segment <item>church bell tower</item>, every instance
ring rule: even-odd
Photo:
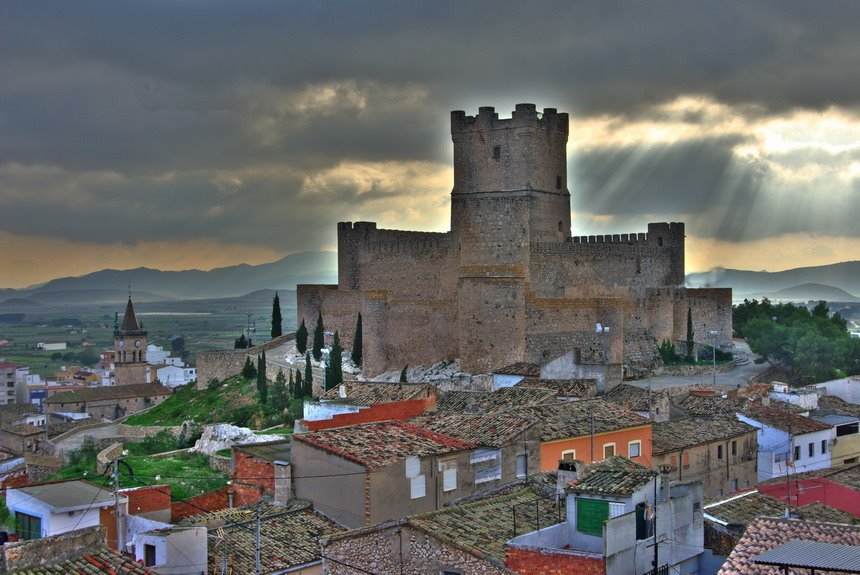
[[[136,317],[131,297],[129,298],[121,327],[115,329],[114,337],[115,353],[115,385],[125,385],[147,383],[147,376],[146,349],[147,345],[146,332],[141,329]]]

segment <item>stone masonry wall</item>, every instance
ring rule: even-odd
[[[233,376],[241,372],[246,356],[250,356],[255,361],[258,354],[283,345],[295,339],[295,333],[289,333],[251,348],[242,350],[231,349],[223,350],[209,350],[197,352],[197,389],[203,390],[211,379],[225,379]]]
[[[358,535],[343,538],[323,539],[323,574],[328,575],[351,575],[356,571],[348,565],[365,566],[378,575],[419,575],[436,574],[446,570],[462,573],[462,575],[502,575],[507,572],[504,568],[461,550],[407,525],[380,528]],[[332,558],[343,563],[337,563]]]
[[[7,543],[3,546],[4,566],[7,572],[32,569],[41,565],[61,563],[79,554],[83,549],[102,546],[105,542],[105,530],[99,525],[69,532],[55,536],[11,543]]]

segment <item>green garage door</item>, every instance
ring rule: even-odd
[[[582,533],[599,536],[603,535],[603,522],[607,520],[609,516],[609,505],[607,501],[581,498],[577,498],[577,530]]]

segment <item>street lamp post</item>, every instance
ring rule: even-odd
[[[719,332],[715,330],[712,330],[708,332],[712,339],[712,353],[713,375],[713,385],[716,386],[716,365],[715,358],[716,342],[716,338]]]

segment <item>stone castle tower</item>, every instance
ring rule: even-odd
[[[136,317],[131,297],[129,297],[121,327],[115,330],[114,336],[115,358],[115,385],[125,385],[147,383],[147,374],[146,351],[147,343],[146,332],[142,330]]]
[[[442,234],[378,229],[373,222],[338,223],[338,286],[298,285],[298,317],[312,323],[321,311],[327,329],[338,329],[348,349],[359,311],[363,318],[364,371],[367,375],[458,357],[464,370],[480,374],[518,361],[545,362],[569,353],[583,365],[599,365],[619,381],[622,364],[646,364],[654,360],[658,342],[686,338],[686,309],[692,309],[697,334],[718,330],[722,346],[731,345],[731,290],[690,290],[684,287],[684,225],[680,223],[649,223],[648,232],[595,236],[572,236],[567,170],[568,115],[548,107],[539,113],[533,104],[518,104],[510,119],[501,119],[492,107],[481,107],[476,117],[457,111],[451,113],[451,133],[454,146],[454,183],[451,195],[451,231]],[[611,326],[610,330],[596,332],[596,326]]]

